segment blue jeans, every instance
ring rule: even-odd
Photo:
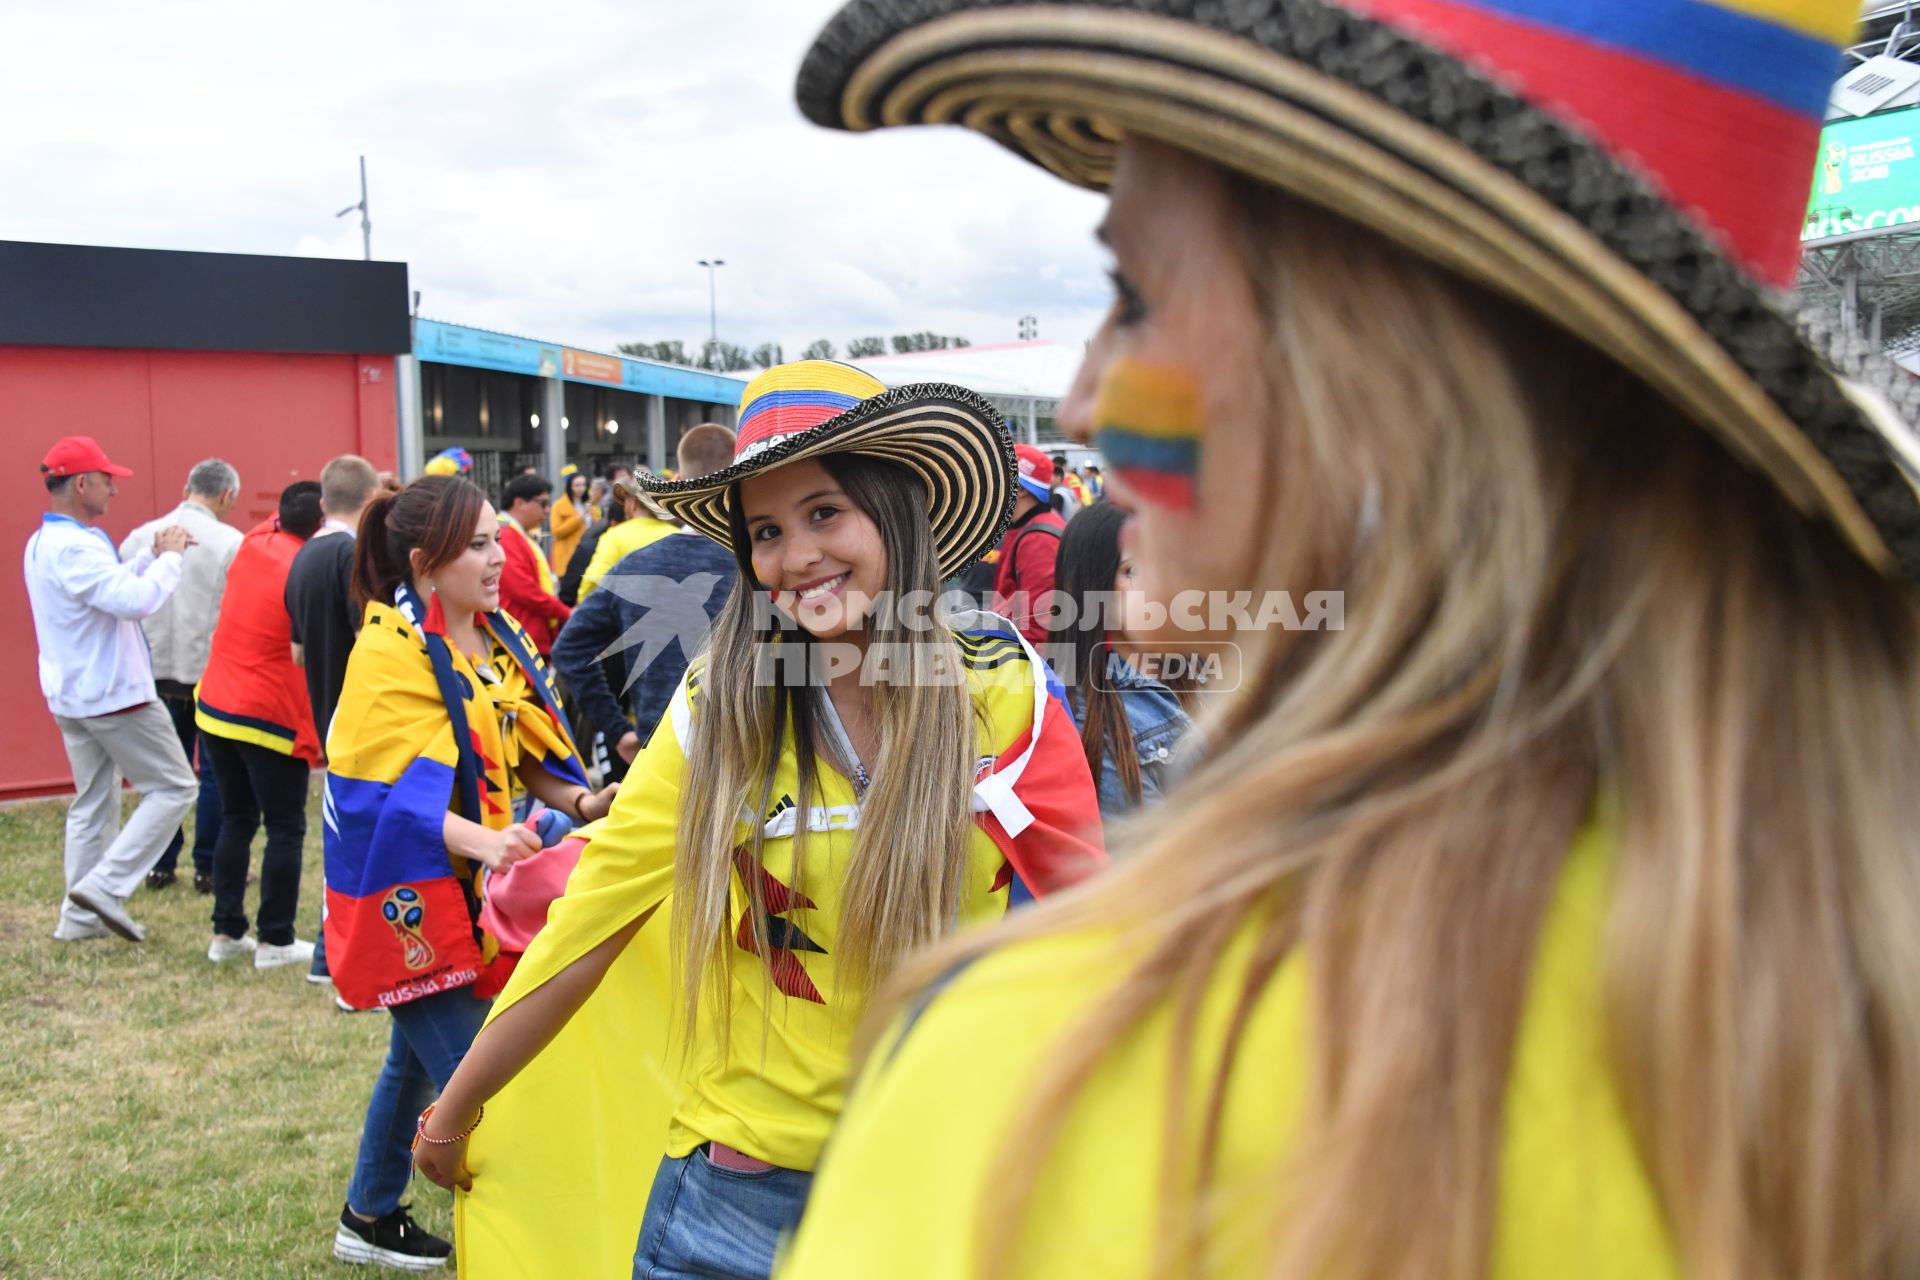
[[[390,1048],[368,1104],[356,1165],[347,1193],[348,1207],[360,1214],[378,1219],[397,1209],[412,1174],[411,1148],[417,1117],[446,1084],[480,1029],[490,1005],[463,988],[392,1006]]]
[[[778,1168],[762,1172],[736,1171],[713,1165],[702,1147],[685,1158],[664,1157],[652,1185],[634,1259],[633,1280],[768,1280],[779,1238],[796,1226],[804,1209],[813,1174]]]

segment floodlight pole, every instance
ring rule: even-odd
[[[716,258],[711,260],[699,260],[698,265],[709,270],[710,292],[710,329],[709,352],[717,351],[717,301],[716,270],[726,264],[724,260]]]
[[[361,213],[361,227],[363,239],[363,258],[371,262],[371,246],[370,235],[371,229],[367,185],[365,158],[362,154],[359,158],[360,188],[360,200],[356,205],[351,205],[337,213],[335,217],[342,217],[357,210]]]

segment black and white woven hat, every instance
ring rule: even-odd
[[[1827,519],[1875,567],[1920,585],[1920,446],[1909,424],[1920,417],[1920,384],[1792,305],[1790,295],[1825,101],[1859,5],[1849,0],[851,0],[822,31],[799,72],[799,106],[815,123],[853,131],[912,124],[963,124],[1077,185],[1105,188],[1120,141],[1134,134],[1177,146],[1363,224],[1466,278],[1522,302],[1636,372],[1770,480],[1802,511]]]
[[[942,575],[955,575],[995,544],[1011,520],[1015,499],[1015,454],[1001,413],[973,391],[945,384],[915,384],[890,390],[863,370],[834,361],[804,360],[775,366],[750,381],[741,401],[734,463],[698,479],[674,481],[649,474],[635,474],[634,488],[673,518],[730,547],[734,544],[728,509],[736,483],[780,465],[833,453],[852,452],[894,461],[919,477],[927,489],[929,517]]]

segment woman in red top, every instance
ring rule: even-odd
[[[214,851],[213,937],[206,956],[215,963],[251,953],[256,969],[309,963],[314,945],[295,936],[309,774],[322,757],[314,732],[305,679],[292,662],[290,622],[284,603],[284,589],[293,558],[320,525],[319,484],[303,480],[282,493],[278,515],[248,532],[232,563],[203,678],[196,690],[196,717],[204,752],[220,787],[224,821]],[[264,818],[267,834],[262,867],[257,940],[249,935],[244,901],[251,843]]]

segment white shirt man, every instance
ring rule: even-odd
[[[229,566],[242,541],[242,531],[223,522],[237,502],[240,481],[236,470],[221,458],[203,460],[190,471],[181,502],[174,510],[136,527],[120,545],[121,562],[131,565],[150,552],[160,530],[175,525],[185,528],[196,543],[183,553],[180,582],[168,600],[141,624],[150,647],[155,687],[189,761],[196,760],[198,737],[194,716],[194,689],[205,668]],[[202,760],[193,855],[195,889],[206,894],[212,892],[212,853],[220,829],[221,807],[217,784]],[[185,832],[179,828],[145,878],[149,888],[163,888],[175,882]]]
[[[228,568],[244,537],[242,531],[224,522],[238,500],[239,477],[233,467],[220,459],[207,459],[191,469],[181,503],[171,511],[135,528],[120,544],[119,557],[128,566],[150,550],[160,530],[175,525],[185,528],[195,543],[183,554],[179,584],[165,605],[141,622],[150,646],[154,679],[186,686],[189,694],[204,672],[212,634],[224,590]]]
[[[132,473],[112,463],[91,436],[59,440],[42,461],[52,509],[27,543],[23,567],[38,641],[41,687],[58,724],[73,769],[76,797],[68,811],[65,847],[65,894],[54,938],[72,942],[113,932],[131,941],[144,940],[144,930],[124,911],[124,903],[194,803],[198,785],[168,717],[157,700],[147,645],[138,621],[157,612],[176,588],[191,535],[178,525],[162,530],[134,565],[122,565],[110,538],[97,527],[117,491],[114,478]],[[124,829],[119,826],[119,781],[122,775],[143,798]]]

